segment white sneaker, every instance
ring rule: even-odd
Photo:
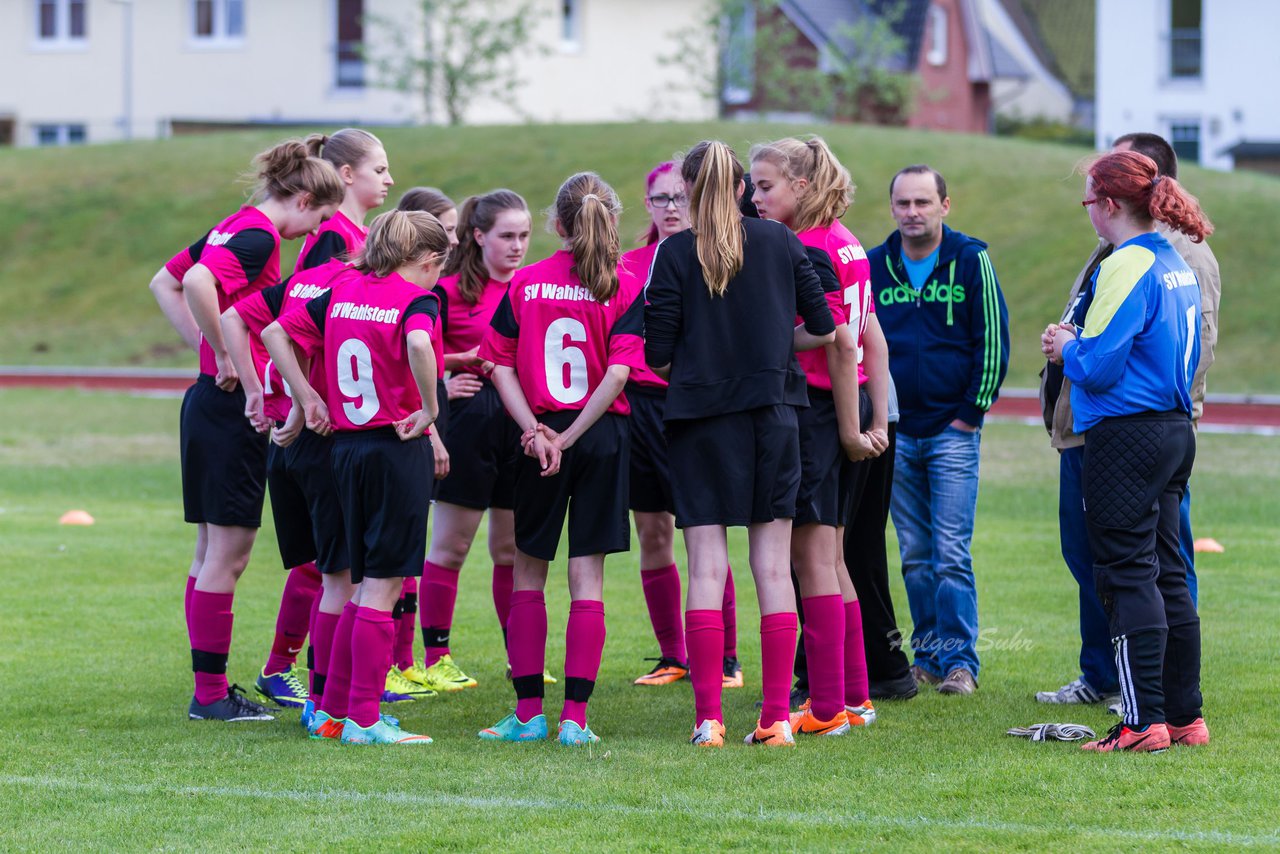
[[[1035,698],[1038,702],[1050,704],[1088,704],[1107,703],[1118,699],[1118,695],[1101,695],[1081,679],[1077,679],[1054,691],[1037,692]]]

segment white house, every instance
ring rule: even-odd
[[[0,0],[0,144],[60,144],[164,136],[187,125],[214,124],[304,123],[382,125],[444,120],[436,104],[429,112],[422,98],[380,87],[373,60],[390,49],[391,31],[371,19],[392,21],[400,32],[423,33],[419,0]],[[674,33],[698,28],[706,18],[710,0],[536,0],[539,13],[530,49],[515,57],[522,84],[516,91],[519,113],[496,100],[479,100],[468,108],[468,122],[563,121],[620,121],[641,118],[701,120],[715,116],[716,100],[689,83],[682,68],[662,60],[673,52]],[[706,67],[715,60],[709,47]]]
[[[1171,141],[1181,159],[1219,170],[1234,167],[1232,151],[1241,143],[1275,143],[1280,141],[1280,99],[1274,82],[1280,78],[1280,57],[1275,41],[1280,32],[1280,3],[1275,0],[1097,0],[1096,85],[1096,144],[1108,149],[1115,137],[1127,132],[1156,132]]]

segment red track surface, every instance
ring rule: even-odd
[[[193,376],[190,372],[179,370],[147,370],[68,368],[0,368],[0,387],[79,388],[89,390],[179,394],[191,384]],[[1280,398],[1251,399],[1244,397],[1210,395],[1201,423],[1204,428],[1280,430]],[[991,412],[992,416],[1006,419],[1039,421],[1041,417],[1039,401],[1034,391],[1025,389],[1005,389]]]

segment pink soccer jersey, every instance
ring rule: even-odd
[[[445,353],[454,354],[467,352],[481,344],[491,324],[493,317],[507,290],[508,284],[491,279],[485,285],[476,304],[472,305],[464,299],[458,287],[458,275],[440,278],[437,288],[442,292],[442,303],[446,320],[442,337]],[[484,376],[479,366],[469,366],[461,369],[456,373],[471,373]]]
[[[622,255],[619,274],[620,282],[619,297],[629,304],[634,300],[642,296],[647,281],[654,256],[659,245],[660,241],[630,251]],[[642,364],[632,370],[630,381],[642,386],[666,389],[667,382],[652,372],[647,365]]]
[[[870,284],[870,267],[865,251],[859,242],[842,223],[836,221],[828,226],[813,228],[796,235],[804,245],[823,250],[831,260],[840,287],[839,291],[826,293],[836,323],[847,322],[856,339],[859,386],[867,380],[862,363],[863,339],[868,314],[873,311]],[[797,353],[798,360],[812,386],[831,390],[831,381],[824,348]]]
[[[240,299],[280,282],[280,235],[269,218],[255,207],[246,206],[221,222],[196,243],[176,255],[165,264],[166,268],[179,282],[197,262],[209,269],[217,281],[218,311],[222,313]],[[202,337],[199,350],[199,369],[202,374],[216,375],[217,369],[213,349]],[[259,369],[267,363],[268,357],[260,341],[251,340],[251,350],[255,364]]]
[[[294,308],[316,297],[327,293],[335,276],[349,269],[345,263],[335,259],[318,267],[294,273],[286,282],[261,291],[237,302],[235,308],[252,334],[252,340],[260,341],[261,331],[272,322]],[[292,404],[291,392],[272,362],[268,360],[264,366],[259,366],[264,395],[264,414],[273,420],[282,421],[286,419]],[[327,398],[327,380],[321,359],[312,362],[309,380],[320,395]]]
[[[582,409],[610,365],[620,364],[635,368],[643,363],[643,302],[639,299],[626,300],[621,291],[605,305],[597,302],[571,271],[573,255],[563,250],[542,261],[518,270],[480,347],[481,358],[515,369],[523,391],[533,413]],[[607,411],[625,415],[631,411],[624,394],[619,394]]]
[[[307,234],[295,265],[295,272],[320,266],[332,260],[350,261],[357,252],[362,248],[367,237],[367,229],[354,223],[339,210],[313,234]]]
[[[332,283],[331,290],[282,316],[279,323],[308,356],[321,352],[328,385],[325,399],[335,431],[368,430],[390,426],[422,408],[422,401],[409,365],[406,341],[408,333],[419,329],[433,336],[439,305],[437,297],[394,274],[384,277],[354,273],[340,274]]]

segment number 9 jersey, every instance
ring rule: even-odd
[[[325,400],[334,429],[340,432],[372,429],[391,426],[422,408],[422,401],[409,364],[406,340],[409,333],[419,329],[436,338],[435,324],[439,310],[438,297],[393,273],[384,278],[352,271],[334,277],[330,291],[280,317],[281,326],[309,357],[323,349],[323,362],[328,385]]]
[[[478,353],[481,357],[496,364],[514,368],[529,406],[535,414],[583,409],[592,392],[599,386],[608,367],[617,364],[637,369],[643,365],[643,299],[625,297],[623,287],[605,304],[597,301],[572,270],[574,256],[563,249],[544,260],[516,271]],[[631,410],[624,394],[619,394],[607,411],[626,416]],[[627,274],[620,265],[619,279]]]

